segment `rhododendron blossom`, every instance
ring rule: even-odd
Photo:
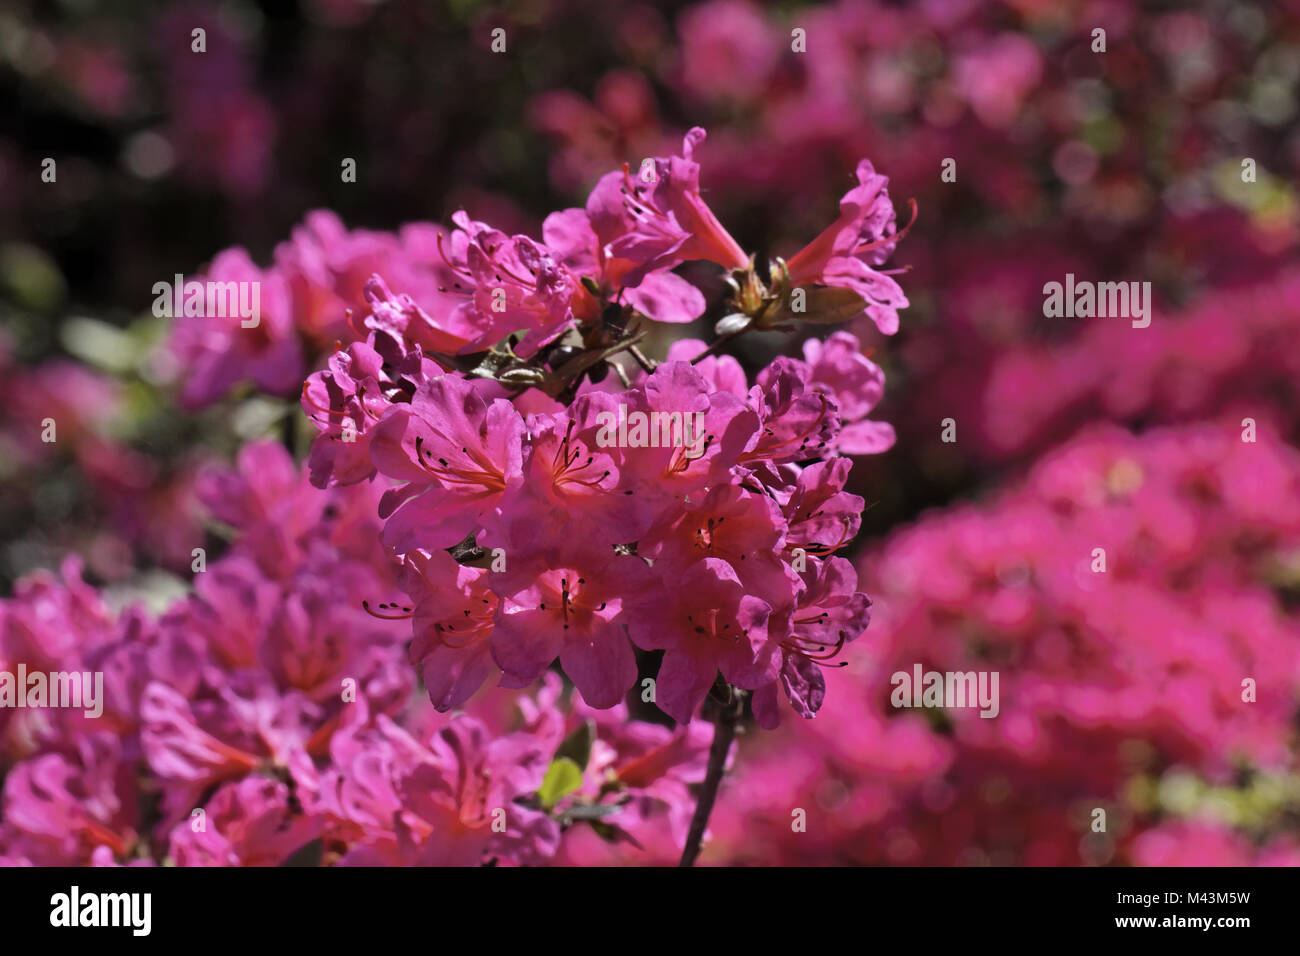
[[[320,430],[312,455],[314,480],[321,486],[368,479],[387,483],[380,505],[384,543],[402,561],[418,637],[412,653],[439,710],[457,707],[494,672],[507,687],[535,682],[556,660],[588,703],[601,709],[617,705],[639,676],[633,648],[664,652],[653,699],[674,720],[689,722],[717,680],[763,695],[763,724],[779,720],[768,689],[780,687],[804,717],[820,709],[825,685],[818,671],[867,626],[866,605],[847,565],[820,566],[851,539],[861,500],[831,491],[813,513],[801,477],[836,462],[840,489],[849,465],[839,454],[883,452],[893,441],[889,426],[865,418],[882,396],[883,375],[846,332],[804,343],[804,360],[778,357],[751,384],[708,345],[689,356],[681,344],[658,364],[635,348],[647,324],[688,319],[702,311],[703,296],[671,269],[684,261],[707,259],[730,271],[733,310],[753,322],[781,307],[787,323],[800,315],[788,303],[793,287],[852,288],[886,332],[897,326],[896,308],[907,304],[892,279],[874,271],[900,241],[884,180],[865,160],[858,170],[860,185],[841,201],[840,219],[788,263],[772,264],[769,285],[700,195],[702,129],[687,134],[682,154],[609,173],[598,182],[585,209],[549,216],[542,237],[509,236],[460,212],[441,252],[465,301],[446,312],[428,312],[375,277],[368,285],[367,341],[346,346],[305,387],[302,405]],[[421,352],[443,325],[483,330],[453,356]],[[535,390],[561,404],[558,413],[529,414],[520,410]],[[592,372],[613,365],[624,386],[620,391]],[[744,330],[727,327],[719,342]]]
[[[215,402],[246,379],[273,395],[300,389],[301,409],[316,432],[304,471],[277,442],[245,443],[232,467],[201,468],[194,490],[230,545],[210,562],[196,560],[193,587],[155,615],[137,606],[113,614],[69,562],[61,580],[38,574],[0,606],[0,662],[103,669],[103,715],[116,734],[78,734],[85,715],[0,720],[0,744],[18,763],[5,779],[0,857],[10,862],[197,865],[538,864],[558,857],[564,833],[585,825],[618,845],[681,846],[691,859],[704,835],[694,790],[715,791],[740,720],[775,728],[788,708],[808,719],[823,709],[841,651],[867,628],[869,603],[852,564],[836,555],[858,531],[864,499],[844,491],[853,455],[887,450],[893,432],[867,417],[882,398],[883,376],[847,331],[791,343],[804,357],[777,356],[751,378],[724,346],[746,331],[834,321],[906,303],[878,267],[900,239],[881,177],[862,164],[863,185],[841,203],[840,220],[791,263],[756,264],[704,201],[703,129],[690,130],[679,154],[627,164],[598,180],[585,206],[549,215],[540,238],[503,231],[457,211],[450,228],[414,223],[398,235],[346,230],[332,213],[314,212],[262,271],[239,249],[216,256],[207,278],[262,281],[264,311],[257,328],[180,316],[164,353],[186,373],[181,400],[190,408]],[[720,315],[712,343],[682,338],[660,357],[648,354],[656,325],[690,322],[713,309]],[[718,303],[674,268],[691,261],[721,267],[727,295]],[[792,296],[810,291],[837,295],[830,313],[794,306]],[[856,296],[846,313],[843,276],[857,269]],[[338,339],[307,375],[308,351]],[[147,780],[148,812],[140,808],[132,775]]]

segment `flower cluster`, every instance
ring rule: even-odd
[[[1267,280],[1215,292],[1154,324],[1136,344],[1111,322],[1084,329],[1075,340],[1050,346],[1020,345],[996,358],[985,388],[983,428],[992,454],[1005,455],[1025,451],[1064,429],[1095,417],[1168,421],[1195,419],[1210,409],[1228,406],[1250,418],[1272,413],[1283,417],[1282,426],[1296,428],[1300,358],[1290,345],[1300,333],[1300,273],[1291,270]]]
[[[1228,419],[1134,435],[1112,426],[1094,428],[1043,459],[1022,483],[984,505],[951,507],[900,530],[863,562],[879,589],[870,655],[854,653],[843,680],[855,688],[820,721],[788,727],[743,756],[719,806],[712,860],[742,862],[768,859],[943,865],[984,862],[1033,865],[1296,862],[1300,847],[1279,835],[1300,791],[1294,730],[1300,661],[1294,600],[1300,565],[1300,457],[1262,426],[1258,442],[1242,442],[1239,422]],[[891,704],[891,675],[920,665],[926,670],[1000,673],[998,719],[984,720],[975,708],[899,709]],[[808,813],[807,831],[791,834],[790,813],[798,806]],[[1097,808],[1108,814],[1104,833],[1093,828]]]
[[[680,155],[646,160],[634,174],[627,165],[600,178],[585,206],[548,216],[541,240],[501,232],[458,212],[451,236],[438,242],[456,304],[428,307],[376,275],[366,285],[365,339],[342,348],[304,386],[302,405],[320,430],[310,455],[313,480],[323,487],[383,478],[383,543],[400,557],[416,635],[411,654],[439,711],[458,707],[492,675],[514,688],[536,682],[557,658],[589,706],[608,709],[620,701],[639,677],[635,649],[664,652],[653,686],[656,705],[679,722],[689,722],[720,674],[726,683],[753,693],[753,711],[763,726],[776,726],[779,689],[805,718],[817,713],[825,694],[824,664],[867,627],[869,605],[850,563],[834,554],[858,532],[864,501],[846,490],[851,455],[883,451],[894,442],[891,427],[867,418],[883,392],[883,374],[847,332],[805,342],[803,359],[779,357],[749,381],[737,360],[691,338],[675,341],[664,361],[653,365],[636,347],[649,325],[687,322],[705,312],[704,294],[670,269],[701,259],[728,269],[732,312],[718,322],[719,344],[749,329],[788,328],[797,319],[832,322],[868,315],[884,332],[894,332],[906,297],[881,265],[901,238],[884,179],[864,160],[835,222],[788,262],[776,261],[766,280],[702,200],[695,154],[705,132],[689,132]],[[615,360],[617,353],[633,354],[639,365],[629,370]]]
[[[194,591],[155,619],[136,606],[117,614],[81,579],[79,562],[69,558],[59,575],[41,571],[20,582],[14,597],[0,602],[0,669],[10,675],[55,672],[103,675],[96,715],[81,707],[0,708],[0,864],[279,865],[286,862],[420,864],[541,863],[556,856],[564,833],[586,819],[607,838],[654,846],[680,837],[690,806],[686,785],[704,774],[700,728],[675,730],[630,719],[623,709],[594,715],[565,703],[555,675],[533,696],[518,696],[519,717],[511,721],[503,703],[444,719],[414,689],[403,630],[362,611],[363,595],[395,593],[398,569],[379,545],[375,494],[365,485],[320,492],[277,444],[246,446],[236,468],[206,473],[201,492],[216,517],[238,531],[231,549],[196,573]],[[553,780],[557,752],[567,776]]]
[[[224,397],[240,382],[251,381],[261,392],[290,397],[301,385],[311,356],[335,342],[356,339],[348,316],[366,308],[365,285],[377,271],[433,309],[451,298],[444,290],[455,279],[438,254],[443,231],[429,224],[411,224],[396,234],[365,230],[347,230],[334,213],[317,209],[275,251],[272,266],[260,269],[242,248],[233,248],[216,255],[200,281],[259,283],[260,315],[256,328],[244,328],[238,316],[178,315],[169,336],[167,356],[180,383],[180,400],[187,409],[197,409]],[[424,341],[424,345],[455,349],[466,340],[456,336],[453,322],[446,332]]]
[[[171,568],[189,566],[191,549],[201,542],[197,503],[192,492],[196,461],[182,460],[171,469],[122,441],[119,428],[129,406],[128,392],[116,378],[65,358],[52,358],[31,366],[22,364],[7,334],[0,330],[0,523],[8,527],[41,511],[40,502],[58,502],[53,510],[65,520],[48,522],[40,534],[42,560],[57,564],[58,556],[69,551],[83,554],[93,574],[108,580],[120,579],[131,571],[136,550]],[[7,567],[3,575],[10,581],[20,575]],[[81,497],[75,506],[66,499]]]
[[[136,604],[119,613],[82,580],[78,561],[27,577],[0,607],[0,663],[7,672],[61,672],[104,683],[93,712],[65,706],[0,709],[0,754],[7,765],[0,814],[0,860],[21,864],[531,864],[599,856],[596,846],[629,844],[665,860],[687,839],[693,785],[703,781],[709,730],[690,719],[718,678],[751,694],[758,722],[775,727],[780,690],[805,717],[819,710],[826,688],[819,668],[866,628],[869,604],[850,562],[834,554],[857,533],[864,501],[845,490],[851,455],[883,451],[894,442],[892,428],[869,417],[883,393],[883,375],[845,331],[803,342],[802,356],[776,359],[749,381],[741,364],[718,347],[743,332],[865,316],[892,330],[906,298],[880,265],[900,238],[884,182],[865,161],[836,221],[802,253],[761,273],[702,201],[695,152],[705,134],[693,129],[679,154],[608,174],[585,206],[550,216],[540,241],[455,215],[453,231],[418,223],[395,235],[345,231],[330,214],[314,214],[264,271],[237,249],[216,257],[209,278],[260,283],[265,307],[260,325],[181,316],[167,347],[187,371],[183,402],[212,402],[245,376],[267,391],[282,390],[315,343],[337,337],[335,354],[302,385],[302,406],[320,430],[305,469],[271,441],[244,445],[235,468],[208,467],[193,484],[209,517],[232,543],[211,561],[197,549],[192,590],[155,617]],[[696,259],[723,265],[733,292],[714,345],[683,338],[656,364],[637,348],[655,323],[687,323],[706,313],[704,293],[671,270]],[[652,699],[679,727],[634,720],[625,696],[658,651]],[[564,846],[564,834],[578,830],[602,842]],[[461,709],[491,675],[500,687]]]

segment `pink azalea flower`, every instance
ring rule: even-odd
[[[785,535],[785,522],[778,505],[765,495],[754,493],[726,483],[683,504],[680,516],[661,523],[639,541],[638,553],[654,562],[657,575],[664,585],[688,588],[693,575],[699,572],[698,562],[711,558],[726,562],[743,583],[747,592],[762,599],[774,610],[791,604],[798,581],[780,557]]]
[[[466,298],[458,311],[482,330],[476,340],[465,347],[466,351],[491,347],[512,332],[524,329],[528,334],[516,347],[517,354],[528,356],[560,336],[573,325],[575,317],[595,318],[598,304],[573,273],[545,246],[521,234],[511,237],[458,211],[452,217],[458,228],[452,233],[450,266],[457,276],[452,288]]]
[[[407,483],[384,494],[380,515],[389,519],[384,529],[384,543],[402,553],[425,547],[451,547],[473,531],[523,479],[524,420],[507,400],[495,400],[488,406],[470,384],[458,376],[448,375],[421,384],[409,405],[394,405],[385,411],[372,439],[372,454],[379,472]]]
[[[274,257],[277,270],[287,285],[293,308],[292,320],[296,328],[311,341],[321,345],[350,337],[347,312],[361,304],[364,285],[375,271],[387,271],[386,267],[400,256],[400,244],[390,234],[360,230],[350,233],[337,215],[328,210],[315,210],[308,213],[301,224],[294,228],[289,239],[276,247]]]
[[[382,715],[372,724],[357,723],[336,734],[331,745],[331,764],[320,777],[315,803],[330,822],[335,840],[345,845],[342,865],[481,865],[492,860],[509,863],[537,863],[554,854],[559,840],[558,827],[544,814],[515,801],[535,793],[542,781],[547,761],[530,735],[518,734],[492,739],[481,722],[465,715],[454,719],[426,747]]]
[[[695,421],[694,415],[703,415],[703,434],[693,434],[689,448],[683,436],[682,444],[661,443],[660,447],[632,447],[620,449],[620,491],[632,491],[635,499],[646,509],[660,509],[665,501],[677,500],[695,491],[728,480],[731,468],[738,462],[759,426],[758,416],[737,397],[727,392],[711,391],[703,377],[687,362],[666,362],[659,365],[641,387],[618,396],[626,406],[629,420],[634,413],[645,416],[648,422],[654,413]]]
[[[234,248],[217,255],[205,275],[196,281],[256,283],[259,289],[259,316],[257,325],[245,328],[241,316],[175,316],[172,336],[167,347],[181,370],[180,402],[188,409],[203,407],[225,396],[238,383],[250,378],[263,392],[286,396],[301,387],[305,361],[294,327],[288,290],[279,274],[259,270],[243,249]]]
[[[832,442],[832,448],[848,455],[881,453],[893,446],[895,439],[894,429],[889,423],[868,420],[867,416],[881,400],[884,390],[884,372],[861,353],[857,338],[846,331],[833,332],[824,342],[811,337],[803,343],[804,359],[809,368],[813,388],[826,391],[834,397],[843,426]]]
[[[322,547],[295,573],[269,622],[258,653],[259,662],[281,691],[298,691],[330,713],[337,712],[345,680],[366,698],[372,712],[393,712],[403,705],[411,692],[413,680],[400,646],[401,630],[366,613],[364,594],[378,593],[386,586],[382,577],[360,562],[344,562]]]
[[[266,440],[250,443],[241,449],[234,469],[216,467],[208,469],[199,477],[198,496],[217,519],[244,531],[242,545],[267,576],[277,577],[300,560],[303,553],[301,539],[318,526],[328,499],[314,490],[287,451],[277,442]]]
[[[24,662],[32,669],[57,669],[97,645],[107,643],[113,636],[113,620],[99,593],[82,580],[82,561],[74,555],[63,560],[59,576],[41,569],[20,580],[16,586],[14,598],[0,605],[0,650],[11,663]]]
[[[721,224],[700,195],[699,166],[693,159],[694,152],[705,139],[705,130],[695,126],[684,136],[682,156],[653,158],[653,179],[650,166],[633,176],[626,167],[602,176],[588,199],[586,211],[605,258],[624,260],[631,266],[616,265],[614,270],[626,286],[637,287],[644,276],[692,260],[710,260],[730,270],[748,268],[748,257]]]
[[[821,669],[841,652],[846,643],[853,641],[865,631],[869,622],[870,599],[856,590],[858,577],[852,564],[843,558],[831,557],[822,561],[812,558],[802,575],[803,585],[791,622],[791,634],[782,644],[784,658],[779,683],[796,712],[807,719],[815,716],[825,697],[825,679]],[[776,686],[774,682],[755,693],[753,705],[756,718],[763,727],[774,727],[778,719],[775,694]]]
[[[725,391],[743,399],[749,395],[749,386],[744,370],[735,357],[725,354],[708,356],[692,366],[706,381],[711,391]],[[695,339],[678,339],[669,346],[666,361],[690,362],[707,348],[705,342]]]
[[[758,414],[763,428],[742,457],[743,462],[760,462],[785,463],[802,461],[823,456],[828,452],[840,430],[839,409],[834,397],[826,392],[812,389],[807,367],[796,360],[780,357],[758,375],[757,384],[749,391],[749,404]]]
[[[628,279],[636,276],[636,261],[613,255],[609,245],[601,243],[586,210],[573,208],[549,214],[543,225],[543,235],[548,246],[556,251],[562,262],[576,275],[588,278],[597,285],[603,298],[609,301],[623,300],[648,317],[660,322],[683,323],[696,319],[705,311],[706,303],[703,295],[693,284],[668,271],[652,271],[640,276],[640,281],[630,287]]]
[[[394,369],[401,377],[408,377],[418,370],[415,360],[424,352],[455,353],[472,350],[474,345],[490,335],[491,321],[476,311],[462,307],[461,293],[446,293],[443,308],[432,315],[404,290],[399,295],[393,292],[383,277],[375,273],[366,281],[363,292],[368,311],[362,321],[365,328],[387,334],[387,340],[377,337],[371,343],[374,348],[382,350],[387,364],[394,364],[392,359],[398,359],[401,366]],[[431,361],[425,358],[420,365]]]
[[[632,641],[645,650],[665,650],[655,685],[655,705],[679,722],[688,722],[712,686],[719,671],[730,684],[746,689],[754,689],[776,679],[781,663],[777,642],[769,639],[767,624],[773,608],[760,598],[748,594],[732,565],[718,558],[707,557],[697,564],[689,578],[662,592],[656,589],[633,599],[634,606],[627,625]]]
[[[641,530],[634,525],[635,507],[620,490],[619,448],[599,446],[601,414],[616,415],[617,398],[600,392],[579,396],[566,411],[552,415],[530,416],[527,423],[530,447],[522,488],[505,519],[508,539],[513,543],[544,542],[577,535],[577,530],[611,546],[635,540]]]
[[[609,708],[619,702],[636,679],[636,663],[621,617],[628,580],[644,564],[634,556],[616,556],[610,547],[586,542],[535,552],[528,560],[515,560],[506,571],[489,577],[489,586],[502,597],[490,642],[493,659],[518,687],[535,682],[558,656],[565,673],[592,707]]]
[[[330,358],[327,370],[315,373],[304,384],[301,405],[321,433],[313,442],[310,459],[312,483],[319,488],[334,484],[351,484],[369,479],[377,472],[370,455],[370,442],[377,422],[391,403],[408,403],[420,383],[445,373],[441,366],[423,355],[418,345],[409,349],[400,329],[372,331],[365,342],[354,342]],[[391,295],[376,276],[367,288],[377,317],[391,300],[379,297]]]
[[[122,760],[120,744],[111,733],[100,732],[80,736],[70,754],[48,753],[19,763],[5,777],[3,795],[3,818],[18,856],[36,865],[84,865],[97,847],[106,847],[117,857],[124,857],[135,843],[138,814],[131,766]]]
[[[438,711],[445,712],[461,705],[498,669],[490,651],[490,643],[501,598],[487,587],[488,570],[457,564],[445,551],[414,551],[405,555],[401,586],[414,602],[414,638],[410,647],[410,661],[419,670],[430,699]]]
[[[289,766],[291,756],[309,741],[313,725],[319,720],[320,710],[297,691],[281,695],[264,679],[252,676],[222,687],[192,703],[174,689],[156,681],[148,685],[141,701],[141,744],[150,768],[165,784],[164,805],[168,826],[187,816],[201,794],[213,784],[240,778],[265,766]]]
[[[887,259],[907,230],[897,231],[894,210],[887,191],[888,178],[876,173],[871,163],[864,159],[859,163],[856,174],[859,184],[841,199],[839,219],[787,261],[790,288],[812,285],[821,285],[853,291],[863,300],[863,310],[883,333],[892,334],[898,330],[898,309],[906,307],[908,302],[900,286],[886,273],[875,268]]]
[[[866,504],[863,497],[842,491],[852,465],[847,459],[834,459],[824,462],[816,462],[802,469],[795,479],[782,507],[787,523],[786,543],[788,549],[801,548],[807,553],[822,556],[835,552],[854,538],[860,528],[862,514]]]
[[[317,835],[321,825],[318,820],[296,814],[290,806],[290,790],[283,782],[255,775],[220,787],[205,804],[202,829],[193,817],[176,825],[170,832],[168,854],[178,866],[280,866]]]
[[[399,784],[410,825],[399,829],[399,840],[416,865],[476,865],[493,860],[509,863],[537,864],[554,855],[560,840],[559,826],[544,813],[521,804],[519,798],[532,796],[541,785],[548,760],[529,734],[511,734],[493,739],[482,724],[467,716],[454,721],[431,741],[432,762],[418,764]],[[504,833],[493,825],[496,820],[504,821]]]

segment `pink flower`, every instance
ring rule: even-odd
[[[242,545],[267,576],[278,576],[300,559],[303,552],[300,540],[318,526],[328,499],[313,489],[287,451],[277,442],[266,440],[247,444],[238,453],[236,468],[209,467],[199,478],[198,495],[216,518],[245,532]]]
[[[790,287],[820,285],[852,291],[862,299],[864,312],[884,334],[892,334],[898,330],[898,309],[907,307],[908,301],[901,288],[888,274],[875,268],[887,259],[910,226],[899,232],[895,220],[895,213],[887,191],[888,177],[876,174],[870,161],[863,159],[857,167],[858,185],[840,200],[840,217],[787,262]]]
[[[831,446],[843,454],[876,454],[889,449],[895,442],[894,428],[888,423],[868,420],[867,416],[881,400],[884,390],[884,372],[861,353],[857,338],[848,332],[836,331],[823,342],[812,337],[804,341],[803,352],[814,388],[826,391],[834,397],[843,426]]]
[[[812,389],[807,366],[793,359],[779,357],[759,374],[757,383],[749,392],[749,404],[758,414],[763,427],[742,457],[742,462],[792,463],[821,457],[827,454],[840,430],[839,407],[831,394]]]
[[[797,714],[806,718],[815,717],[824,699],[826,685],[822,670],[830,660],[839,655],[845,644],[854,640],[865,631],[870,619],[870,600],[857,589],[858,575],[852,564],[843,558],[831,557],[822,561],[812,558],[802,575],[803,585],[791,622],[791,634],[782,644],[784,657],[779,683]],[[753,708],[760,725],[771,728],[778,723],[774,682],[755,693]]]
[[[616,447],[600,447],[601,414],[616,415],[617,399],[602,392],[579,396],[563,413],[528,417],[529,447],[524,484],[504,520],[507,538],[516,543],[557,541],[566,537],[589,536],[610,546],[631,542],[641,532],[634,524],[635,505],[620,489],[621,473],[618,462],[622,452]]]
[[[708,356],[692,366],[706,381],[711,391],[728,392],[742,399],[746,398],[749,392],[749,386],[744,370],[735,357],[725,354]],[[694,358],[705,350],[707,344],[697,339],[678,339],[669,346],[666,361],[692,362]]]
[[[622,618],[623,600],[634,574],[645,567],[637,557],[616,555],[610,546],[581,539],[534,551],[527,560],[514,559],[507,571],[489,577],[489,586],[502,597],[491,639],[492,657],[517,687],[535,682],[558,656],[564,672],[591,706],[605,709],[618,703],[634,682],[638,671]]]
[[[374,477],[375,467],[370,455],[370,443],[376,423],[391,404],[409,402],[419,384],[444,373],[442,366],[423,355],[419,345],[409,346],[405,337],[411,327],[392,322],[388,330],[377,328],[362,342],[355,342],[330,357],[328,369],[314,374],[304,383],[301,405],[320,431],[312,446],[310,461],[312,483],[320,488],[333,484],[351,484]],[[365,321],[377,324],[378,316],[387,315],[395,300],[377,276],[366,287],[375,313]],[[403,314],[424,316],[408,299]]]
[[[401,791],[409,813],[425,826],[411,826],[409,840],[415,844],[426,827],[436,836],[417,850],[415,860],[418,865],[476,864],[493,859],[509,863],[536,864],[552,856],[559,846],[559,827],[544,813],[520,803],[520,798],[531,797],[541,785],[548,760],[530,734],[513,734],[492,738],[482,724],[467,716],[454,721],[430,742],[433,762],[420,764],[401,783]],[[493,823],[504,822],[504,833]]]
[[[225,283],[255,283],[258,289],[258,320],[256,326],[244,327],[242,316],[176,315],[168,350],[181,369],[180,401],[188,410],[203,407],[223,397],[238,383],[250,378],[264,392],[286,396],[301,387],[305,361],[290,312],[290,296],[281,276],[273,271],[264,272],[256,267],[244,250],[235,247],[217,255],[205,275],[194,281]]]
[[[441,308],[431,314],[402,287],[401,294],[395,294],[383,277],[374,273],[365,283],[363,294],[369,312],[361,322],[366,328],[385,335],[376,335],[369,340],[376,349],[382,349],[388,362],[400,356],[402,368],[395,369],[400,375],[409,376],[415,371],[415,358],[426,352],[456,353],[470,350],[490,332],[490,321],[472,309],[463,308],[462,291],[439,293]],[[449,282],[455,281],[456,273],[448,266]],[[438,230],[437,239],[441,245],[442,233]],[[429,364],[432,360],[422,359],[420,364]]]
[[[679,514],[660,523],[639,541],[638,553],[653,561],[659,580],[669,587],[689,587],[692,575],[699,572],[698,562],[711,558],[727,562],[745,585],[747,592],[763,599],[774,609],[790,604],[798,581],[779,557],[784,543],[785,522],[778,505],[767,496],[749,491],[735,485],[723,484],[684,503]]]
[[[195,816],[176,825],[171,831],[168,852],[177,866],[280,866],[317,835],[321,825],[318,820],[298,815],[292,808],[290,790],[283,782],[255,775],[220,787],[205,803],[201,826]]]
[[[730,270],[747,268],[749,259],[718,221],[699,193],[699,165],[693,159],[694,152],[705,139],[705,130],[695,126],[684,136],[682,156],[655,158],[633,177],[627,166],[602,177],[590,195],[585,209],[605,257],[630,262],[630,268],[615,266],[616,274],[626,273],[622,284],[634,287],[650,272],[669,269],[685,261],[710,260]]]
[[[235,554],[195,577],[194,593],[188,607],[185,623],[187,635],[201,642],[204,651],[223,669],[231,671],[256,667],[264,629],[279,599],[279,588],[267,580],[255,563],[244,556]]]
[[[98,592],[82,580],[82,561],[75,556],[63,560],[59,576],[45,570],[38,570],[20,580],[15,588],[15,597],[0,604],[0,651],[11,663],[24,662],[32,669],[57,669],[87,651],[112,639],[114,630],[112,617]]]
[[[427,381],[417,389],[409,405],[393,405],[384,413],[372,439],[372,455],[379,472],[407,483],[386,493],[381,504],[381,517],[389,518],[384,530],[384,543],[401,553],[427,547],[451,547],[477,528],[486,517],[490,517],[507,493],[523,480],[524,420],[508,401],[498,399],[487,405],[472,385],[454,374]]]
[[[712,391],[703,377],[688,362],[662,362],[640,387],[617,397],[625,407],[629,422],[634,414],[644,416],[643,421],[653,421],[650,415],[677,416],[677,421],[701,421],[703,427],[693,432],[689,444],[684,435],[679,443],[661,441],[658,447],[630,447],[620,449],[620,491],[631,491],[633,500],[648,513],[656,513],[668,504],[702,488],[728,481],[731,468],[735,466],[759,427],[758,415],[730,392]],[[598,444],[617,446],[617,418],[604,420],[608,430]]]
[[[463,704],[498,668],[489,649],[501,598],[487,587],[488,570],[458,564],[444,551],[413,551],[405,556],[401,585],[414,603],[414,638],[410,647],[410,660],[420,673],[431,701],[438,711],[445,712]]]
[[[274,256],[276,269],[287,285],[293,306],[292,319],[295,327],[309,340],[320,345],[351,336],[347,312],[361,305],[364,286],[375,271],[383,271],[401,255],[399,242],[390,234],[360,230],[350,233],[337,215],[327,210],[312,210],[292,232],[290,238],[276,247]]]
[[[373,725],[358,723],[336,734],[331,746],[331,764],[320,776],[314,803],[332,824],[335,839],[346,846],[341,865],[480,865],[494,860],[506,863],[537,863],[554,854],[559,842],[559,828],[544,814],[517,801],[534,794],[542,782],[547,762],[535,739],[523,733],[492,738],[482,723],[465,715],[455,718],[425,747],[387,718],[378,717]]]
[[[781,664],[778,646],[768,635],[768,619],[773,608],[760,598],[749,595],[732,565],[722,559],[706,557],[674,588],[652,590],[631,599],[635,604],[627,625],[633,642],[645,650],[665,650],[655,685],[655,704],[672,718],[683,723],[690,720],[714,682],[719,670],[730,684],[749,690],[775,680]]]
[[[543,223],[543,234],[546,242],[572,272],[595,283],[606,301],[624,300],[646,316],[659,322],[684,323],[696,319],[705,311],[706,303],[703,295],[695,286],[681,277],[666,271],[652,271],[640,276],[634,286],[629,283],[637,277],[636,262],[613,255],[610,246],[601,243],[586,210],[574,208],[552,213]]]
[[[152,772],[165,783],[164,806],[166,821],[169,826],[186,816],[202,794],[210,785],[236,779],[265,766],[289,766],[292,756],[309,741],[313,724],[319,719],[320,711],[298,692],[281,695],[260,675],[251,675],[207,693],[192,703],[176,690],[156,681],[147,686],[141,701],[141,745]]]
[[[49,753],[21,762],[5,777],[3,795],[3,818],[12,835],[13,847],[8,851],[36,865],[85,865],[97,847],[105,847],[117,857],[125,857],[135,843],[138,813],[130,763],[123,761],[120,745],[112,733],[87,733],[76,741],[71,754]]]
[[[413,676],[401,648],[402,630],[367,613],[365,594],[380,593],[389,586],[382,576],[360,562],[342,561],[328,549],[320,546],[287,584],[259,647],[259,662],[282,692],[298,691],[332,715],[341,707],[340,698],[347,685],[366,698],[372,712],[394,712],[404,705],[412,689]]]
[[[576,317],[591,318],[597,314],[597,303],[575,275],[545,246],[521,234],[511,237],[458,211],[452,217],[458,228],[451,234],[449,266],[457,276],[452,288],[466,299],[457,311],[480,330],[479,336],[462,350],[486,349],[516,330],[524,330],[528,333],[516,348],[517,354],[528,357],[572,327]]]
[[[786,549],[801,548],[808,554],[825,556],[845,546],[858,532],[866,502],[862,497],[843,491],[851,466],[849,460],[840,458],[811,464],[799,471],[787,495],[783,495],[783,512],[787,522]]]

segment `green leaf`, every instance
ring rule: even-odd
[[[65,321],[60,330],[61,342],[70,353],[82,361],[113,373],[124,373],[130,371],[141,358],[141,350],[137,342],[125,331],[101,321],[85,317],[73,317]]]
[[[0,285],[10,291],[21,306],[42,312],[49,312],[55,309],[66,294],[66,284],[63,276],[54,260],[38,248],[20,243],[7,243],[0,247]]]
[[[548,809],[552,808],[562,799],[579,788],[582,783],[582,769],[573,760],[566,757],[561,757],[554,760],[547,769],[543,782],[538,794],[543,806]]]

